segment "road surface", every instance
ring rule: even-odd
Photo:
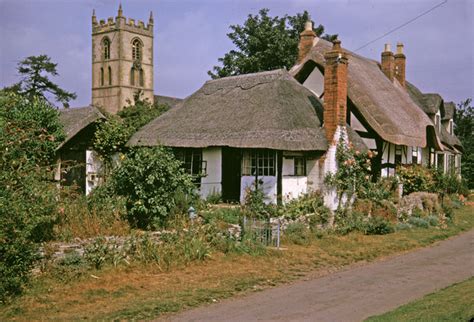
[[[474,229],[461,235],[438,243],[432,246],[365,265],[350,268],[324,277],[301,281],[267,290],[236,299],[228,299],[218,303],[190,310],[177,315],[165,318],[166,321],[329,321],[361,321],[368,317],[386,312],[452,284],[463,281],[474,275]]]

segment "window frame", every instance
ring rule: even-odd
[[[108,85],[111,86],[112,84],[112,71],[111,66],[108,66]]]
[[[276,151],[269,149],[247,149],[243,151],[241,169],[242,176],[256,176],[260,177],[269,176],[276,176],[276,161]]]
[[[418,147],[412,147],[412,164],[418,164],[419,151]],[[414,161],[415,159],[415,163]]]
[[[135,37],[132,41],[132,60],[135,61],[142,61],[143,45],[140,39],[136,38]]]
[[[306,158],[303,156],[295,156],[293,161],[294,165],[294,176],[305,176],[307,175],[306,166]],[[301,165],[297,165],[297,160],[302,163]],[[299,172],[298,169],[302,170],[302,172]]]
[[[110,52],[111,42],[108,37],[104,37],[102,41],[102,56],[103,60],[109,60],[110,58]]]
[[[100,86],[104,86],[104,69],[102,66],[100,69]]]
[[[176,159],[182,163],[182,167],[186,173],[192,176],[195,183],[200,183],[200,178],[206,176],[207,176],[207,161],[203,160],[203,156],[202,149],[194,148],[177,148],[173,150]]]

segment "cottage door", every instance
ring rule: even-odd
[[[240,150],[235,148],[223,147],[222,152],[222,197],[224,202],[240,202],[241,173],[241,154]]]

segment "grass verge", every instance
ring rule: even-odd
[[[406,321],[471,321],[474,316],[474,302],[473,298],[474,290],[474,278],[471,278],[466,281],[452,285],[435,293],[427,295],[421,299],[402,306],[390,312],[377,316],[372,317],[366,320],[367,322]]]
[[[49,319],[60,320],[83,319],[105,320],[118,319],[147,319],[217,301],[234,295],[247,293],[298,279],[311,272],[311,276],[321,276],[357,262],[369,262],[382,257],[422,247],[474,228],[473,206],[466,206],[455,211],[455,222],[445,229],[436,228],[407,230],[381,236],[369,236],[358,233],[352,233],[345,236],[325,235],[320,238],[313,236],[308,245],[285,245],[286,250],[278,251],[270,251],[265,255],[259,256],[213,253],[208,260],[187,266],[174,268],[165,272],[155,265],[128,266],[115,268],[111,267],[96,271],[87,271],[69,278],[52,273],[38,276],[25,295],[0,309],[0,320],[45,320]]]

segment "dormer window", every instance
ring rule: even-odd
[[[140,61],[142,56],[142,45],[139,39],[135,39],[132,44],[132,59]]]
[[[110,59],[110,40],[108,38],[104,38],[103,42],[102,42],[103,60]]]

